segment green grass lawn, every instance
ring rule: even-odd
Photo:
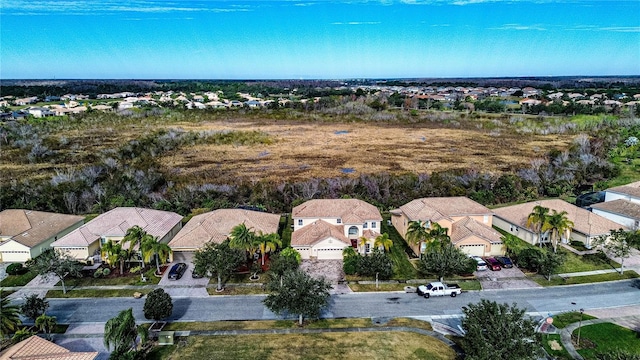
[[[553,326],[560,329],[565,328],[567,325],[578,322],[582,319],[582,321],[596,319],[596,317],[591,316],[587,314],[583,314],[581,316],[580,312],[564,312],[566,313],[561,313],[553,316],[554,321],[553,322]]]
[[[393,241],[393,245],[389,254],[393,262],[393,279],[399,280],[414,279],[417,275],[417,271],[416,269],[409,260],[407,253],[408,246],[394,227],[387,225],[387,221],[390,215],[386,214],[383,216],[382,227],[382,232],[388,234],[390,239]]]
[[[129,285],[151,285],[158,284],[161,278],[154,275],[156,268],[152,266],[145,271],[146,282],[142,282],[139,273],[133,274],[128,272],[123,276],[103,277],[97,278],[91,277],[71,278],[65,279],[65,285],[68,287],[91,286]],[[60,282],[55,285],[62,286]]]
[[[0,283],[0,287],[12,287],[23,286],[30,282],[34,278],[38,275],[34,272],[30,271],[26,273],[21,275],[9,275],[4,279]]]
[[[261,294],[265,294],[268,292],[261,286],[239,286],[227,285],[222,292],[217,292],[215,287],[208,287],[207,291],[209,295],[248,295]]]
[[[228,336],[190,336],[186,345],[174,348],[170,350],[159,348],[157,353],[150,354],[149,359],[179,360],[202,359],[353,359],[456,359],[455,352],[445,344],[434,338],[414,333],[398,332],[375,332],[367,333],[350,333],[290,334],[289,335],[271,334]]]
[[[542,334],[542,344],[546,352],[550,355],[557,360],[572,360],[573,358],[566,350],[562,345],[561,338],[559,334]]]
[[[617,263],[609,260],[604,260],[596,254],[592,255],[585,255],[581,256],[559,248],[558,251],[561,251],[566,254],[566,261],[558,268],[557,273],[566,273],[590,271],[597,270],[610,269],[621,266]]]
[[[151,291],[147,289],[142,290],[130,289],[117,289],[111,290],[89,289],[70,290],[68,289],[65,295],[62,290],[49,290],[46,295],[46,298],[91,298],[114,297],[133,297],[134,292],[139,292],[145,294],[145,295]]]
[[[570,277],[565,279],[558,276],[552,276],[550,282],[543,275],[533,274],[528,276],[530,279],[542,286],[551,286],[568,285],[592,283],[611,281],[619,280],[632,279],[640,277],[636,272],[627,270],[622,276],[618,272],[604,274]]]
[[[366,284],[348,283],[351,290],[355,292],[364,292],[387,291],[403,291],[405,286],[411,286],[416,287],[421,284],[392,283],[394,284],[379,284],[377,289],[375,284]],[[463,291],[477,290],[481,290],[481,286],[479,280],[465,280],[455,282],[460,286]],[[455,280],[450,280],[451,283]],[[435,279],[432,281],[436,281]]]
[[[595,359],[596,354],[601,353],[609,353],[615,351],[625,351],[634,354],[640,355],[640,334],[632,330],[610,323],[603,323],[583,326],[580,332],[581,338],[580,347],[576,350],[586,359]],[[574,338],[577,337],[577,328],[572,334]]]

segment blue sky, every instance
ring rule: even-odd
[[[563,1],[528,0],[366,0],[335,1],[299,0],[247,1],[222,0],[177,1],[142,0],[2,0],[0,19],[0,79],[82,79],[95,78],[118,79],[306,79],[533,76],[590,75],[640,75],[640,1],[567,0]]]

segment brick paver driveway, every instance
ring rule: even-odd
[[[499,271],[495,271],[487,270],[474,272],[480,282],[483,290],[502,289],[512,289],[535,288],[542,287],[533,281],[528,279],[522,271],[516,267],[512,267],[514,268],[502,269]]]

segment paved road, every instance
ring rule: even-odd
[[[357,293],[332,296],[330,305],[323,317],[331,318],[346,317],[371,317],[426,316],[435,318],[460,315],[462,306],[486,299],[510,304],[514,302],[531,313],[551,314],[583,308],[584,310],[634,305],[640,306],[640,291],[633,280],[615,282],[536,289],[484,291],[480,292],[466,292],[455,298],[450,297],[425,299],[414,294],[396,293]],[[213,296],[206,298],[174,298],[174,311],[171,320],[192,321],[240,320],[262,320],[279,318],[264,307],[262,303],[264,296]],[[59,323],[105,322],[124,309],[133,308],[135,317],[140,321],[144,319],[142,311],[144,299],[122,298],[93,298],[89,299],[49,299],[50,307],[48,313],[57,317]]]

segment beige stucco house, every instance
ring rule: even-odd
[[[227,239],[232,229],[238,225],[244,223],[246,227],[257,233],[261,232],[265,234],[278,233],[279,224],[281,216],[276,214],[240,209],[220,209],[194,216],[177,234],[168,244],[171,248],[175,256],[183,255],[184,258],[188,258],[190,253],[192,254],[209,242],[221,243]]]
[[[294,231],[292,235],[291,246],[299,252],[303,259],[342,259],[342,251],[347,247],[352,246],[362,253],[368,253],[372,251],[375,238],[380,235],[382,216],[376,207],[361,200],[355,199],[313,199],[293,208],[292,215]],[[367,244],[360,244],[360,237],[368,239]]]
[[[65,252],[79,260],[88,260],[100,255],[100,246],[110,240],[117,242],[123,239],[128,229],[136,225],[140,227],[150,235],[157,237],[159,242],[168,243],[178,232],[181,228],[182,216],[172,212],[132,207],[118,207],[100,215],[51,244],[54,249]]]
[[[414,221],[423,222],[428,228],[432,223],[436,223],[442,227],[448,229],[447,233],[454,245],[469,255],[486,256],[492,256],[504,254],[504,249],[501,239],[501,234],[492,228],[493,222],[493,212],[486,207],[466,197],[433,197],[413,200],[397,209],[391,211],[391,222],[405,240],[409,224]],[[425,251],[426,243],[415,244],[407,242],[417,255]]]
[[[8,209],[0,212],[0,262],[24,262],[39,255],[45,250],[49,248],[52,243],[82,225],[84,221],[84,217],[80,216],[54,213],[17,209]]]
[[[538,236],[532,229],[527,227],[527,220],[529,215],[533,212],[533,208],[538,205],[550,209],[550,214],[554,210],[558,212],[566,211],[568,219],[574,223],[574,226],[568,237],[564,234],[561,238],[561,243],[567,243],[570,241],[578,241],[583,243],[589,249],[593,240],[598,237],[608,235],[611,231],[624,227],[621,225],[594,213],[571,204],[563,200],[557,199],[551,199],[549,200],[542,200],[494,209],[494,225],[499,228],[524,240],[532,244],[538,244]],[[546,242],[550,241],[550,233],[542,234],[542,241]]]

